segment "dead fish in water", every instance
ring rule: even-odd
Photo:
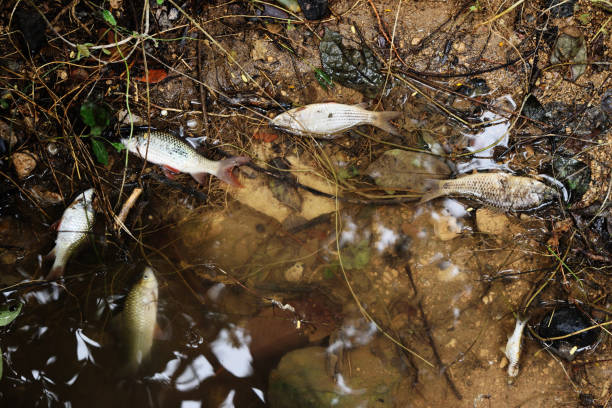
[[[186,142],[170,133],[155,130],[139,131],[131,137],[122,137],[121,141],[129,151],[152,163],[160,165],[165,169],[167,175],[181,172],[190,174],[198,183],[202,184],[206,183],[205,174],[212,174],[229,184],[235,186],[242,186],[232,172],[234,167],[240,166],[250,161],[249,157],[237,156],[218,161],[209,160],[200,154]]]
[[[91,232],[94,221],[95,211],[92,205],[92,198],[95,190],[91,188],[79,194],[76,198],[64,212],[57,227],[58,234],[55,243],[55,247],[48,253],[47,258],[54,258],[54,262],[48,275],[47,280],[58,278],[63,275],[66,264],[69,258],[81,245],[86,239]]]
[[[130,372],[135,372],[142,362],[147,359],[150,353],[153,342],[157,319],[158,295],[158,282],[152,268],[146,267],[140,278],[129,292],[126,298],[124,308],[120,315],[120,322],[126,350],[127,365],[126,366]]]
[[[533,178],[516,176],[506,173],[479,173],[448,180],[439,180],[434,188],[423,195],[419,203],[423,203],[444,196],[456,196],[472,198],[488,205],[506,210],[524,211],[536,209],[550,203],[559,194],[556,190]]]
[[[509,363],[507,372],[509,377],[517,377],[519,370],[519,362],[520,356],[523,331],[529,319],[518,317],[516,323],[514,331],[512,335],[508,339],[505,350],[505,354],[508,359]]]
[[[400,116],[402,112],[390,111],[377,112],[366,110],[360,105],[349,105],[331,102],[329,103],[318,103],[292,109],[277,116],[271,120],[271,125],[298,135],[310,135],[321,138],[334,139],[338,134],[356,126],[367,124],[377,127],[397,136],[401,135],[400,130],[389,121]]]

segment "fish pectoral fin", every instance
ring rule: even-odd
[[[51,224],[49,228],[52,230],[57,231],[58,231],[61,224],[61,217],[60,219],[56,221],[52,224]]]
[[[172,330],[170,320],[159,315],[158,317],[165,321],[163,327],[159,325],[158,320],[155,324],[153,334],[153,339],[158,340],[166,341],[170,339],[172,335]]]
[[[169,179],[173,180],[177,177],[174,176],[178,174],[181,172],[176,169],[172,167],[164,165],[163,164],[162,169],[163,171],[165,176]]]

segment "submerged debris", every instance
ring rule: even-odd
[[[414,152],[398,149],[393,149],[385,152],[377,159],[369,165],[365,172],[368,175],[373,179],[377,185],[387,189],[410,189],[417,192],[423,192],[429,184],[429,180],[434,179],[443,179],[450,176],[451,171],[447,164],[442,160],[432,155],[423,153]]]
[[[549,341],[545,339],[564,336],[578,332],[596,324],[583,313],[576,308],[571,306],[554,310],[545,315],[538,325],[538,335],[546,340],[541,343],[562,358],[571,361],[581,352],[592,349],[602,340],[600,336],[601,328],[596,328],[573,335],[566,338]]]

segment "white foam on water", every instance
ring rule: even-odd
[[[509,170],[506,164],[497,164],[493,158],[493,151],[496,146],[508,147],[509,131],[511,124],[510,120],[498,113],[489,111],[485,111],[480,118],[483,122],[490,123],[479,132],[475,134],[463,133],[470,144],[465,149],[471,152],[476,152],[469,162],[461,163],[457,163],[457,172],[460,174],[476,170],[483,170],[498,169]],[[511,106],[511,110],[516,110],[516,104],[510,95],[506,95],[497,100],[501,106],[506,102]]]

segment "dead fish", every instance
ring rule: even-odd
[[[200,184],[206,183],[205,174],[212,174],[229,184],[235,186],[242,186],[232,172],[234,167],[243,165],[251,160],[247,157],[237,156],[218,161],[209,160],[200,154],[186,142],[170,133],[154,130],[138,132],[131,137],[122,137],[121,141],[129,151],[152,163],[160,165],[165,169],[166,175],[179,172],[188,173]]]
[[[523,330],[528,322],[529,318],[524,318],[518,317],[516,323],[514,331],[512,335],[508,339],[505,350],[505,354],[508,359],[509,363],[507,372],[509,377],[517,377],[519,370],[519,363],[521,348]]]
[[[158,282],[152,268],[146,267],[139,279],[129,292],[126,298],[124,308],[120,315],[120,321],[126,349],[127,367],[129,371],[133,372],[149,357],[153,341],[157,318],[158,296]]]
[[[479,173],[448,180],[433,180],[437,183],[434,188],[423,195],[420,201],[422,203],[444,196],[456,196],[472,198],[488,205],[506,210],[524,211],[536,209],[550,203],[559,194],[556,190],[533,178],[516,176],[506,173]]]
[[[91,188],[79,194],[76,198],[64,212],[57,227],[58,234],[55,243],[55,247],[48,253],[47,258],[54,258],[54,262],[47,277],[48,280],[57,278],[63,275],[66,264],[71,255],[77,250],[86,239],[90,233],[94,222],[95,212],[92,205],[92,198],[95,190]]]
[[[401,112],[391,111],[378,112],[366,110],[362,105],[349,105],[331,102],[329,103],[318,103],[292,109],[277,116],[271,120],[271,125],[298,135],[310,135],[321,138],[330,139],[337,138],[337,134],[359,125],[367,124],[377,127],[397,136],[401,135],[400,130],[389,121],[400,116]]]

